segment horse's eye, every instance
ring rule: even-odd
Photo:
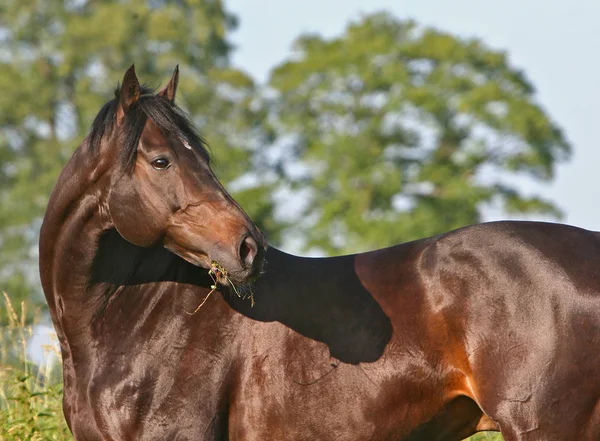
[[[159,170],[163,170],[168,168],[170,164],[167,158],[159,158],[154,160],[151,164],[155,169]]]

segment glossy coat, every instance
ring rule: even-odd
[[[458,441],[480,430],[502,430],[506,440],[599,440],[600,432],[600,234],[558,224],[518,222],[491,223],[468,227],[443,235],[357,255],[317,259],[295,257],[270,247],[262,276],[265,243],[260,233],[215,179],[204,156],[170,139],[147,119],[126,188],[119,188],[124,167],[116,159],[122,141],[117,131],[105,136],[97,153],[84,141],[63,172],[51,197],[41,233],[40,266],[43,285],[64,358],[64,413],[76,440],[291,440],[370,441],[430,440]],[[256,306],[221,286],[194,315],[189,315],[211,290],[207,270],[212,252],[235,267],[231,273],[238,283],[251,283]],[[171,183],[160,180],[146,164],[151,148],[166,149],[178,158],[178,177]],[[114,124],[125,114],[135,85],[126,73]],[[143,99],[175,99],[176,76],[158,96]],[[176,202],[182,194],[197,195],[186,206]],[[160,208],[153,197],[165,202]],[[211,235],[199,234],[209,227]]]

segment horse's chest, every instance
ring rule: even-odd
[[[71,424],[76,439],[95,440],[163,440],[167,439],[211,441],[222,439],[226,433],[227,413],[219,409],[216,398],[208,394],[202,395],[200,391],[196,390],[197,395],[185,390],[185,384],[173,384],[168,392],[157,387],[153,388],[147,383],[123,382],[123,384],[96,389],[91,398],[91,403],[80,406],[72,413]]]
[[[89,370],[85,381],[80,378],[80,383],[72,388],[74,392],[69,396],[73,398],[71,425],[77,439],[96,440],[123,439],[163,440],[168,439],[193,440],[216,440],[226,427],[226,410],[222,409],[222,377],[224,370],[220,368],[204,369],[195,351],[181,351],[173,354],[167,359],[154,351],[138,351],[135,356],[125,357],[107,355],[93,370]],[[83,435],[77,436],[79,430]]]

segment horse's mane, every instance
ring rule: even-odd
[[[168,139],[177,139],[185,141],[208,161],[209,155],[206,142],[202,138],[194,127],[188,115],[178,107],[172,104],[168,99],[155,95],[153,89],[142,85],[140,98],[129,110],[125,116],[121,129],[123,134],[123,141],[120,158],[121,163],[126,170],[131,171],[135,162],[138,143],[148,117],[152,120]],[[91,150],[97,152],[103,137],[110,134],[114,130],[115,126],[120,93],[120,85],[115,91],[115,98],[104,105],[94,120],[88,140]]]

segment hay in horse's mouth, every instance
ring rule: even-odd
[[[214,283],[211,286],[211,290],[197,308],[192,313],[186,312],[189,315],[193,315],[201,308],[211,295],[218,287],[218,285],[226,286],[230,286],[237,296],[241,298],[249,297],[252,307],[255,304],[254,297],[252,293],[243,296],[240,294],[232,280],[228,276],[228,272],[222,265],[215,261],[211,261],[211,268],[207,271]]]

